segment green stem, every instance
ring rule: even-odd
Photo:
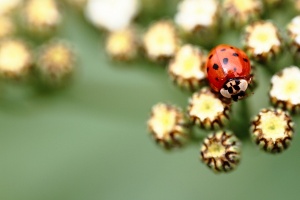
[[[233,113],[232,114],[229,124],[229,128],[234,132],[234,134],[242,140],[246,140],[247,139],[249,134],[248,134],[250,126],[249,124],[250,118],[250,114],[247,102],[246,100],[242,100],[235,106],[237,106]]]

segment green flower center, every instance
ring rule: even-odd
[[[219,142],[215,142],[217,141],[213,142],[209,147],[208,145],[208,149],[207,153],[208,157],[222,157],[225,153],[226,150],[224,146]]]

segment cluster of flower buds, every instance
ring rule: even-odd
[[[223,22],[223,26],[232,26],[242,31],[240,44],[251,60],[252,74],[249,83],[249,90],[244,97],[255,96],[256,75],[252,66],[255,62],[258,67],[272,67],[270,63],[274,64],[274,59],[280,57],[285,47],[290,47],[292,54],[296,57],[300,47],[297,41],[299,32],[299,17],[295,17],[288,25],[285,33],[280,32],[275,23],[268,19],[260,19],[265,6],[271,6],[272,2],[266,1],[264,5],[259,1],[253,0],[243,1],[225,0],[222,7],[215,1],[210,1],[205,8],[199,9],[202,1],[184,0],[178,4],[178,12],[175,16],[173,27],[169,29],[169,33],[163,33],[160,37],[149,28],[143,36],[156,38],[156,42],[151,42],[152,46],[143,44],[147,53],[151,49],[156,49],[156,56],[147,54],[151,60],[158,60],[162,58],[171,58],[168,65],[168,72],[171,80],[179,87],[194,92],[191,96],[185,112],[188,122],[182,123],[182,129],[186,138],[193,139],[193,129],[184,129],[188,123],[190,127],[194,125],[201,129],[213,131],[203,138],[200,150],[201,160],[215,172],[227,172],[235,168],[241,159],[241,141],[229,130],[234,128],[230,120],[232,107],[235,103],[228,100],[206,85],[215,85],[208,80],[209,60],[213,57],[213,53],[207,54],[205,47],[190,43],[183,38],[178,38],[181,29],[192,34],[208,28],[213,29],[220,13],[227,13],[226,18]],[[281,152],[288,148],[292,140],[294,131],[294,125],[291,115],[300,112],[300,89],[299,85],[300,79],[300,68],[295,66],[283,68],[278,67],[269,71],[276,72],[271,79],[269,94],[270,101],[274,107],[264,108],[251,120],[248,116],[240,116],[252,122],[245,132],[250,132],[249,136],[257,146],[269,153],[276,153]],[[228,64],[243,68],[242,64],[233,62],[227,57],[223,58],[221,51],[217,57],[222,60],[221,66],[216,64],[211,67],[215,70]],[[152,114],[148,122],[148,127],[152,134],[157,138],[159,134],[156,130],[155,124],[151,123],[153,116]],[[228,88],[232,87],[238,90],[245,85],[235,81],[236,87],[231,82],[222,88]],[[165,21],[158,21],[150,27],[154,27],[160,24],[162,28]],[[243,55],[238,51],[231,54],[235,57]],[[168,145],[168,149],[178,147],[178,145]],[[247,100],[241,100],[243,104],[247,104]],[[278,1],[273,3],[279,4],[283,2]],[[168,137],[171,137],[171,132],[169,132]],[[164,34],[169,34],[168,38]],[[244,57],[244,61],[249,61]],[[170,27],[173,23],[169,22]],[[224,54],[228,57],[229,53]],[[173,30],[177,30],[178,34]]]
[[[284,151],[290,144],[293,138],[294,124],[290,114],[298,114],[300,110],[300,67],[292,66],[283,68],[273,61],[281,56],[287,48],[296,59],[300,57],[300,16],[295,17],[287,24],[285,30],[278,29],[279,24],[269,19],[266,11],[271,8],[285,3],[294,4],[295,10],[300,8],[299,1],[287,2],[280,0],[226,0],[222,1],[212,0],[182,0],[178,2],[177,9],[172,19],[162,19],[152,22],[147,27],[140,28],[134,21],[140,10],[144,1],[130,0],[120,0],[113,4],[108,0],[87,0],[85,7],[85,13],[87,18],[93,25],[107,33],[105,50],[111,59],[126,61],[135,59],[140,53],[151,61],[159,65],[165,65],[169,76],[176,86],[192,93],[184,110],[174,105],[160,103],[153,106],[147,125],[154,140],[164,148],[169,150],[187,145],[189,141],[194,140],[194,129],[201,129],[208,132],[207,136],[201,137],[200,157],[203,162],[215,172],[227,172],[233,170],[239,163],[241,156],[241,142],[232,130],[236,130],[231,122],[232,108],[237,104],[248,105],[247,97],[255,96],[257,81],[255,69],[260,68],[268,68],[268,73],[272,73],[269,94],[270,108],[264,108],[251,120],[248,115],[238,116],[250,124],[244,132],[250,132],[249,136],[257,146],[269,153],[276,153]],[[222,45],[208,53],[213,47],[219,45],[215,40],[225,43],[233,43],[222,39],[222,33],[229,28],[241,32],[236,43],[241,49],[228,45]],[[117,12],[118,16],[113,15]]]
[[[54,0],[28,0],[24,1],[18,0],[12,1],[8,0],[0,1],[0,75],[2,79],[9,80],[26,80],[30,83],[37,83],[51,88],[64,85],[67,81],[74,70],[76,63],[76,57],[73,47],[66,41],[55,36],[58,31],[63,19],[63,15],[58,1]]]

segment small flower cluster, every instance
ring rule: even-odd
[[[20,80],[30,82],[34,82],[39,79],[39,84],[49,87],[55,87],[64,85],[69,76],[74,71],[75,63],[75,54],[73,48],[69,43],[62,39],[53,38],[62,22],[62,12],[56,0],[29,0],[25,1],[17,0],[5,0],[0,2],[1,11],[0,12],[0,75],[2,79],[15,81]]]
[[[148,128],[156,142],[164,148],[169,150],[187,145],[189,141],[193,140],[193,126],[210,131],[205,138],[201,138],[200,157],[203,162],[215,172],[227,172],[233,170],[239,163],[241,156],[241,142],[232,132],[230,122],[232,108],[235,104],[210,88],[207,72],[207,61],[213,56],[206,51],[215,45],[214,41],[220,34],[222,30],[229,27],[242,32],[240,44],[251,60],[244,58],[244,62],[251,62],[252,70],[248,80],[250,91],[245,94],[246,97],[253,94],[257,84],[253,65],[268,69],[272,74],[270,85],[269,98],[273,107],[263,109],[251,120],[250,137],[261,149],[269,153],[278,153],[288,148],[293,137],[294,125],[291,115],[299,113],[300,109],[300,71],[299,67],[291,66],[279,70],[274,67],[276,59],[287,49],[296,60],[300,55],[300,17],[294,17],[283,32],[273,20],[265,18],[264,10],[285,3],[281,0],[267,0],[263,1],[255,0],[226,0],[222,1],[212,0],[181,0],[178,4],[173,20],[163,19],[154,22],[142,31],[138,31],[137,25],[133,25],[134,17],[138,14],[139,8],[138,3],[133,0],[120,0],[115,4],[98,0],[88,0],[86,8],[86,15],[93,25],[107,31],[106,48],[107,54],[113,59],[126,61],[135,59],[138,55],[139,50],[144,53],[145,57],[154,62],[166,64],[168,75],[175,85],[182,89],[193,92],[187,104],[186,109],[182,109],[174,105],[159,103],[153,106],[150,117],[147,124]],[[112,17],[107,20],[114,11],[119,11],[121,20],[113,21],[118,19]],[[228,87],[239,88],[240,86],[230,83]],[[294,1],[295,9],[299,8],[299,1]],[[233,56],[239,57],[239,54],[235,52]],[[229,62],[225,57],[224,64]],[[248,82],[243,82],[243,88]],[[197,37],[197,42],[192,39]],[[216,65],[215,70],[220,66]],[[242,99],[243,103],[248,103]]]

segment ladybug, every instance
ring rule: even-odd
[[[219,93],[226,98],[230,98],[235,101],[244,97],[246,93],[245,92],[252,79],[250,61],[246,54],[241,50],[237,48],[230,45],[222,44],[216,47],[210,52],[206,63],[207,77],[212,90]]]

